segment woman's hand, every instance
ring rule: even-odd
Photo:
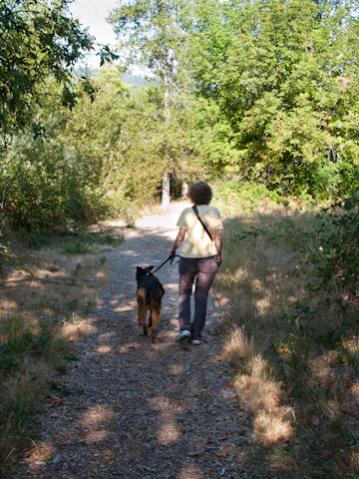
[[[216,260],[219,268],[220,264],[221,266],[222,260],[221,254],[217,254],[216,256]]]
[[[176,256],[176,248],[173,247],[170,252],[169,256],[170,260],[170,261],[171,266]]]

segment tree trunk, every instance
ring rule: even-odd
[[[169,81],[168,76],[165,72],[164,79],[164,118],[166,130],[169,127],[171,119],[170,116],[169,93]],[[170,175],[167,170],[164,174],[162,182],[162,207],[167,207],[170,203]],[[170,161],[168,149],[166,143],[165,153],[167,161],[167,166],[169,166]],[[167,130],[165,133],[166,142],[167,144]]]
[[[182,183],[181,194],[182,198],[183,198],[187,197],[189,189],[189,185],[188,185],[187,181],[183,181]]]
[[[163,176],[162,183],[162,207],[168,207],[170,203],[170,175],[167,171]]]

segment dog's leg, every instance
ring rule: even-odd
[[[156,343],[156,335],[160,312],[160,305],[155,305],[155,306],[151,308],[150,319],[150,335],[152,343]]]
[[[152,308],[150,309],[149,324],[148,322],[149,336],[150,338],[152,343],[155,343],[155,340],[153,328],[152,326],[153,322],[153,317]]]
[[[141,297],[139,297],[137,298],[138,308],[138,324],[143,327],[143,333],[146,337],[148,333],[147,334],[146,315],[146,307]]]

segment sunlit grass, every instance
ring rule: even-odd
[[[320,290],[312,266],[307,260],[307,247],[315,245],[314,228],[318,220],[314,214],[290,212],[287,208],[275,208],[272,212],[242,215],[227,220],[223,264],[216,283],[217,289],[231,305],[224,324],[226,335],[224,353],[230,360],[236,372],[233,384],[238,390],[240,400],[246,404],[253,416],[253,436],[262,449],[260,455],[253,451],[253,460],[260,463],[280,479],[309,478],[356,477],[349,474],[357,474],[357,457],[359,448],[359,406],[357,379],[359,371],[358,336],[355,308],[343,310],[335,298]]]
[[[10,237],[8,243],[8,254],[3,259],[1,274],[2,288],[0,292],[0,477],[6,477],[18,459],[20,452],[28,443],[29,439],[36,436],[37,426],[36,415],[46,397],[50,397],[56,375],[65,373],[68,361],[74,357],[71,351],[71,343],[92,331],[93,327],[88,318],[89,313],[98,304],[97,291],[107,280],[105,269],[105,257],[95,253],[101,253],[103,247],[117,247],[123,240],[122,234],[114,234],[101,231],[74,236],[62,236],[36,235],[20,241],[18,235]],[[85,248],[91,248],[84,256],[79,245],[82,240]]]
[[[17,456],[19,448],[25,443],[27,437],[34,433],[36,426],[35,415],[50,387],[49,379],[56,369],[60,369],[66,359],[68,352],[67,346],[59,331],[56,327],[45,322],[14,318],[1,319],[0,326],[0,465],[0,470],[5,476],[5,470]]]
[[[118,247],[123,241],[123,237],[120,233],[115,235],[106,233],[83,231],[81,230],[70,235],[66,234],[60,235],[51,234],[44,232],[22,233],[20,236],[22,237],[22,241],[28,248],[37,249],[48,246],[55,247],[65,254],[95,254],[100,252],[103,247]]]

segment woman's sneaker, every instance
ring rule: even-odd
[[[195,339],[193,340],[192,341],[192,345],[199,345],[203,343],[203,341],[199,339]]]
[[[176,341],[180,343],[186,342],[190,340],[191,336],[191,332],[188,330],[181,330],[176,336]]]

